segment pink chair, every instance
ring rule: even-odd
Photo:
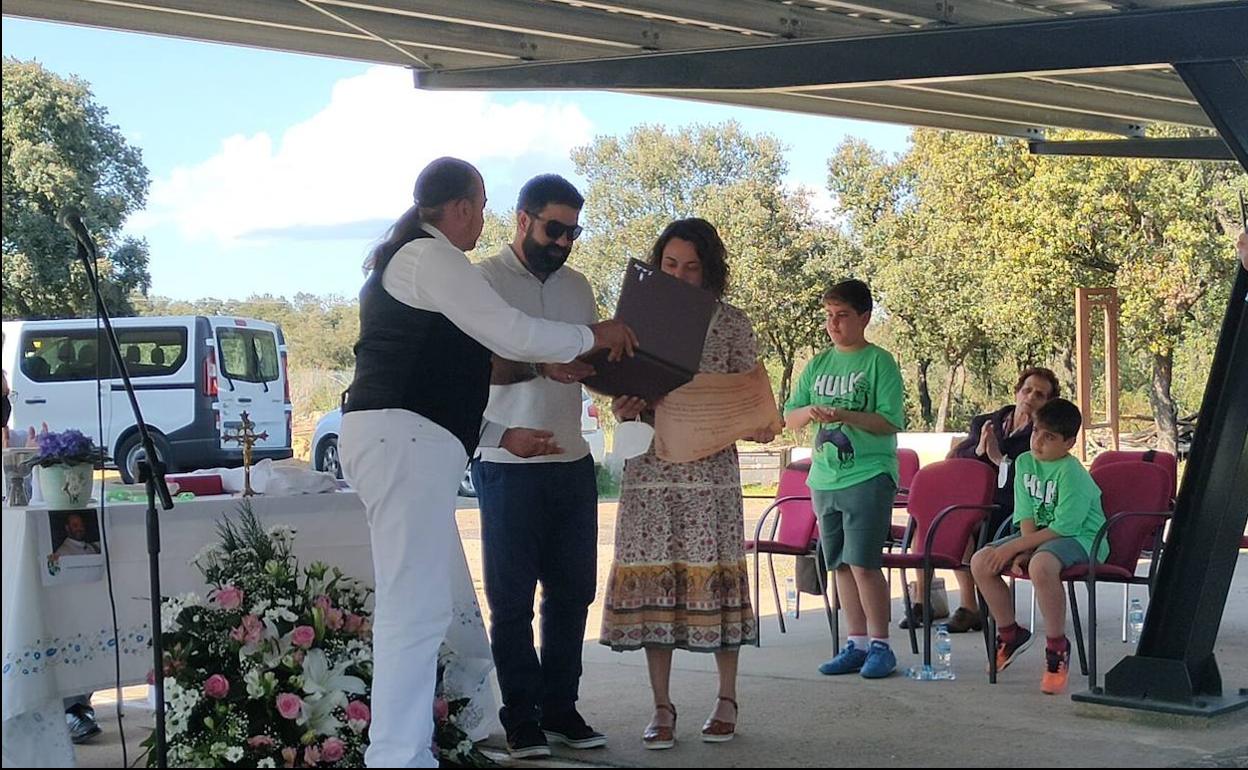
[[[1168,494],[1170,502],[1167,510],[1173,510],[1177,491],[1177,461],[1174,455],[1156,450],[1140,451],[1128,451],[1110,450],[1097,455],[1091,464],[1090,469],[1095,470],[1109,464],[1123,462],[1143,462],[1154,463],[1166,471],[1169,482]],[[1123,585],[1123,617],[1121,631],[1121,638],[1124,643],[1128,641],[1127,617],[1129,610],[1129,598],[1130,584]],[[1144,554],[1151,559],[1153,554],[1149,553]]]
[[[1063,570],[1060,578],[1066,583],[1081,670],[1088,675],[1090,688],[1096,687],[1096,583],[1105,582],[1152,586],[1154,571],[1151,565],[1147,575],[1137,575],[1138,564],[1147,549],[1160,553],[1164,525],[1171,515],[1168,509],[1170,488],[1166,471],[1159,464],[1138,462],[1107,462],[1090,472],[1102,493],[1102,505],[1107,520],[1098,532],[1093,543],[1093,553],[1099,551],[1102,543],[1108,540],[1110,554],[1093,568],[1086,564]],[[1085,582],[1088,595],[1088,642],[1086,655],[1074,582]],[[995,622],[988,618],[985,610],[985,638],[990,668],[990,682],[996,682],[995,652],[990,642],[995,640]]]
[[[964,559],[967,544],[979,526],[981,545],[987,536],[987,527],[981,525],[996,506],[992,504],[996,485],[996,472],[985,463],[967,459],[950,459],[924,466],[913,477],[907,504],[913,535],[908,553],[884,553],[882,566],[886,569],[922,569],[925,577],[926,595],[922,597],[924,612],[924,663],[930,666],[931,636],[931,589],[935,569],[970,570]],[[903,576],[903,598],[906,617],[911,617],[913,602]],[[909,631],[912,650],[918,652],[916,629],[912,623]]]
[[[919,471],[920,461],[916,451],[908,448],[898,448],[897,455],[899,466],[899,480],[897,493],[894,500],[893,507],[903,509],[907,507],[909,491],[912,485],[915,474]],[[907,525],[891,524],[889,538],[885,548],[891,552],[894,548],[902,548],[906,545]]]
[[[1168,481],[1168,496],[1172,502],[1176,496],[1177,484],[1177,461],[1174,455],[1169,453],[1155,450],[1141,451],[1128,451],[1110,450],[1099,454],[1093,459],[1089,470],[1094,471],[1109,464],[1124,462],[1144,462],[1156,464],[1166,472]]]
[[[837,621],[828,597],[826,573],[821,569],[821,564],[817,522],[806,481],[810,467],[810,459],[791,462],[781,473],[775,501],[766,509],[756,525],[754,537],[745,542],[746,552],[754,554],[754,609],[758,612],[761,589],[759,557],[764,553],[767,558],[781,633],[786,633],[784,607],[781,603],[773,560],[774,555],[790,555],[795,557],[815,559],[817,574],[831,631],[835,642],[838,634]],[[770,517],[770,529],[765,540],[762,533]],[[761,624],[758,643],[761,644]]]

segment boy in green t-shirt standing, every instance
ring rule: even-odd
[[[888,643],[890,594],[881,566],[898,480],[896,433],[904,427],[903,390],[899,368],[891,354],[864,339],[874,303],[868,286],[860,280],[847,280],[830,287],[823,296],[827,332],[834,345],[809,361],[785,407],[785,427],[799,429],[812,421],[818,425],[808,483],[819,524],[826,565],[835,575],[838,594],[849,625],[849,642],[834,658],[820,665],[820,673],[831,675],[859,672],[866,678],[884,678],[896,670],[896,657]]]
[[[1100,491],[1084,466],[1070,454],[1081,426],[1079,407],[1060,397],[1044,404],[1034,415],[1030,450],[1016,459],[1014,524],[1020,531],[991,543],[974,554],[971,561],[973,577],[998,625],[996,656],[998,672],[1009,666],[1032,642],[1032,633],[1016,623],[1011,593],[1001,573],[1008,569],[1013,575],[1026,575],[1031,579],[1046,629],[1046,668],[1040,689],[1046,694],[1059,694],[1067,687],[1071,643],[1065,634],[1066,600],[1060,575],[1064,569],[1087,563],[1095,536],[1105,522]],[[1108,555],[1108,543],[1103,541],[1097,559],[1102,562]]]

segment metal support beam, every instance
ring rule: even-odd
[[[1248,272],[1238,268],[1207,385],[1169,537],[1158,568],[1157,580],[1136,654],[1126,658],[1107,674],[1104,689],[1074,696],[1076,700],[1147,710],[1208,716],[1248,707],[1248,688],[1226,694],[1213,650],[1237,562],[1239,541],[1248,517],[1248,361]],[[1176,64],[1176,68],[1220,132],[1232,154],[1248,170],[1248,79],[1243,62],[1226,61],[1201,64]]]
[[[1188,160],[1235,161],[1235,157],[1220,137],[1195,137],[1186,139],[1148,138],[1120,140],[1042,141],[1031,142],[1029,146],[1030,152],[1035,155],[1053,156],[1107,157]]]
[[[808,41],[787,41],[720,49],[649,54],[565,62],[541,62],[466,70],[417,73],[417,87],[437,89],[543,89],[734,90],[819,88],[835,84],[890,84],[938,78],[951,79],[1136,66],[1178,61],[1199,62],[1248,57],[1248,3],[1238,2],[1167,10],[1130,12],[972,27],[955,27],[901,34]]]

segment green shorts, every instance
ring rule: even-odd
[[[868,568],[881,568],[883,550],[890,531],[893,503],[897,488],[889,474],[881,474],[868,480],[841,490],[812,489],[812,503],[819,522],[821,541],[827,568],[833,570],[844,564]]]
[[[1034,552],[1049,552],[1058,559],[1063,570],[1078,565],[1088,563],[1088,553],[1080,543],[1074,537],[1060,537],[1053,540],[1048,541],[1037,547]],[[1022,537],[1019,532],[990,542],[987,546],[997,547]]]

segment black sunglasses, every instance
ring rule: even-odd
[[[536,220],[545,222],[545,226],[544,230],[547,236],[553,241],[557,240],[562,236],[566,235],[570,241],[575,241],[583,233],[583,228],[578,225],[568,225],[564,223],[550,218],[544,217],[534,212],[528,211],[527,213]]]

